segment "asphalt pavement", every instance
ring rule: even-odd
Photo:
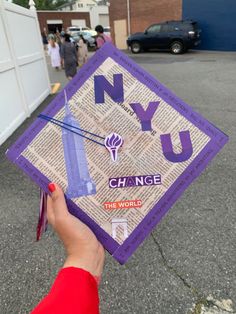
[[[183,55],[175,56],[168,53],[153,52],[134,55],[128,53],[131,58],[157,78],[197,111],[231,137],[230,141],[210,164],[201,176],[192,184],[126,264],[122,267],[107,253],[106,264],[100,289],[101,314],[165,314],[236,313],[236,160],[236,52],[207,52],[193,51]],[[64,261],[64,252],[61,244],[50,228],[40,242],[35,242],[35,233],[39,202],[39,190],[18,168],[5,159],[5,151],[31,123],[39,112],[52,100],[53,96],[50,96],[0,148],[0,219],[1,223],[0,234],[1,255],[0,264],[0,314],[17,314],[28,313],[47,292]],[[51,83],[61,82],[62,86],[67,82],[63,71],[56,72],[49,66]]]

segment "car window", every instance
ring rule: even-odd
[[[151,26],[147,29],[147,33],[155,33],[160,32],[161,28],[161,25],[159,24],[154,25]]]
[[[174,26],[172,25],[165,24],[163,25],[162,26],[161,31],[164,32],[174,32],[172,31],[176,30]]]
[[[179,29],[183,30],[184,31],[194,30],[193,29],[193,24],[189,23],[184,23],[180,25],[179,24]]]
[[[70,31],[80,31],[80,28],[78,28],[72,27],[74,28],[70,28]]]
[[[169,25],[162,25],[161,30],[163,32],[169,32]]]
[[[184,24],[180,25],[182,24],[177,25],[175,24],[170,25],[166,24],[162,26],[162,32],[171,32],[183,30],[182,25]]]

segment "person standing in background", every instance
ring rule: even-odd
[[[56,41],[56,42],[59,46],[59,50],[61,61],[61,66],[63,69],[62,62],[61,53],[62,39],[62,38],[61,34],[58,30],[55,35]]]
[[[80,67],[87,62],[88,56],[88,51],[87,44],[83,36],[84,35],[80,35],[80,38],[78,42],[78,63]]]
[[[55,35],[56,41],[56,42],[59,46],[60,49],[61,47],[61,43],[62,45],[61,39],[61,35],[59,31],[57,31]]]
[[[61,47],[61,54],[62,62],[62,66],[64,66],[66,77],[70,80],[76,75],[77,71],[77,60],[78,58],[76,48],[74,44],[70,40],[70,36],[69,34],[65,34],[64,37],[64,42]]]
[[[44,31],[41,33],[42,39],[42,40],[45,52],[47,50],[48,44],[47,36],[46,31]]]
[[[56,68],[56,70],[59,70],[61,63],[60,51],[59,46],[52,37],[49,41],[48,48],[48,55],[50,56],[51,60],[51,64],[53,68]]]
[[[97,31],[97,36],[96,40],[97,48],[98,49],[103,46],[106,42],[112,42],[111,38],[107,35],[104,34],[104,29],[102,25],[97,25],[95,28],[96,33]]]

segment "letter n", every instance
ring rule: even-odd
[[[160,136],[162,147],[163,153],[166,159],[174,163],[187,161],[192,155],[193,151],[193,149],[189,131],[182,131],[178,133],[180,134],[179,135],[182,147],[182,152],[180,153],[174,153],[170,134],[165,134]]]
[[[124,96],[123,79],[123,75],[121,74],[114,74],[113,77],[113,85],[108,82],[106,78],[102,75],[95,75],[94,78],[94,82],[95,102],[96,104],[105,102],[104,92],[108,92],[106,93],[111,97],[113,101],[118,103],[124,101]]]

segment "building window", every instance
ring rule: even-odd
[[[78,7],[82,8],[83,7],[83,3],[78,3]]]

